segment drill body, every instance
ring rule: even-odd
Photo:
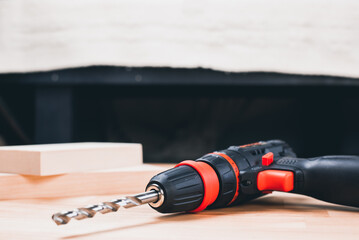
[[[185,211],[196,212],[209,208],[216,208],[236,205],[274,191],[292,192],[307,195],[328,202],[351,206],[359,207],[359,156],[328,156],[306,159],[297,158],[289,145],[280,140],[270,140],[239,146],[232,146],[224,150],[207,154],[194,161],[185,161],[172,168],[153,177],[147,187],[148,191],[153,184],[163,191],[163,197],[161,204],[149,203],[153,208],[162,213],[181,212]]]

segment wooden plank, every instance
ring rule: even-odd
[[[160,214],[146,205],[128,209],[119,209],[118,213],[98,214],[92,219],[87,219],[79,221],[73,219],[68,225],[57,226],[51,220],[51,215],[55,212],[97,203],[118,197],[118,195],[100,196],[92,196],[77,198],[24,200],[0,201],[0,239],[34,239],[38,240],[65,239],[123,239],[140,240],[197,239],[216,240],[225,239],[302,240],[306,239],[327,240],[336,240],[340,239],[351,240],[358,239],[359,233],[358,209],[329,204],[304,196],[277,192],[243,205],[221,209],[209,210],[194,214]],[[132,191],[127,194],[135,193]]]
[[[73,173],[50,176],[36,176],[12,174],[0,174],[0,200],[9,199],[43,198],[64,197],[84,196],[89,195],[118,194],[125,193],[133,191],[138,192],[144,191],[147,184],[151,177],[158,173],[166,170],[173,165],[149,164],[143,164],[139,166],[108,170],[104,171],[98,171],[82,173]]]
[[[137,166],[142,164],[142,145],[129,143],[68,143],[64,144],[53,144],[0,147],[0,172],[7,173],[13,173],[42,176],[74,172],[84,172],[94,170],[113,169],[130,166]]]

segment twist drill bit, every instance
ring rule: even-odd
[[[101,203],[97,205],[91,205],[86,207],[80,208],[70,211],[66,211],[57,213],[52,216],[53,221],[58,225],[62,225],[66,224],[73,218],[80,220],[87,218],[92,218],[98,212],[105,214],[112,212],[116,212],[121,207],[125,208],[129,208],[141,205],[148,203],[154,203],[159,201],[163,196],[163,192],[155,186],[153,188],[149,189],[149,191],[131,196],[127,196],[123,198],[116,199],[106,202]]]

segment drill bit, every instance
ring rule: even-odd
[[[148,188],[146,192],[113,200],[95,205],[91,205],[86,207],[80,208],[70,211],[66,211],[57,213],[52,216],[53,221],[58,225],[62,225],[66,224],[73,218],[80,220],[87,218],[93,218],[97,212],[104,214],[112,212],[116,212],[121,207],[125,208],[129,208],[142,205],[148,203],[156,203],[163,200],[163,194],[162,190],[158,187],[153,185],[152,187]]]

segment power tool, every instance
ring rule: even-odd
[[[120,207],[129,208],[148,203],[154,209],[162,213],[189,212],[197,212],[207,209],[237,205],[275,191],[280,191],[307,195],[327,202],[355,207],[359,207],[359,156],[325,156],[305,159],[296,157],[296,155],[288,144],[280,140],[269,140],[238,146],[232,146],[227,149],[207,154],[194,161],[188,160],[181,162],[173,168],[156,175],[150,180],[146,188],[145,192],[73,210],[56,213],[51,217],[57,225],[67,224],[71,218],[79,219],[91,218],[98,212],[103,213],[116,212]]]

